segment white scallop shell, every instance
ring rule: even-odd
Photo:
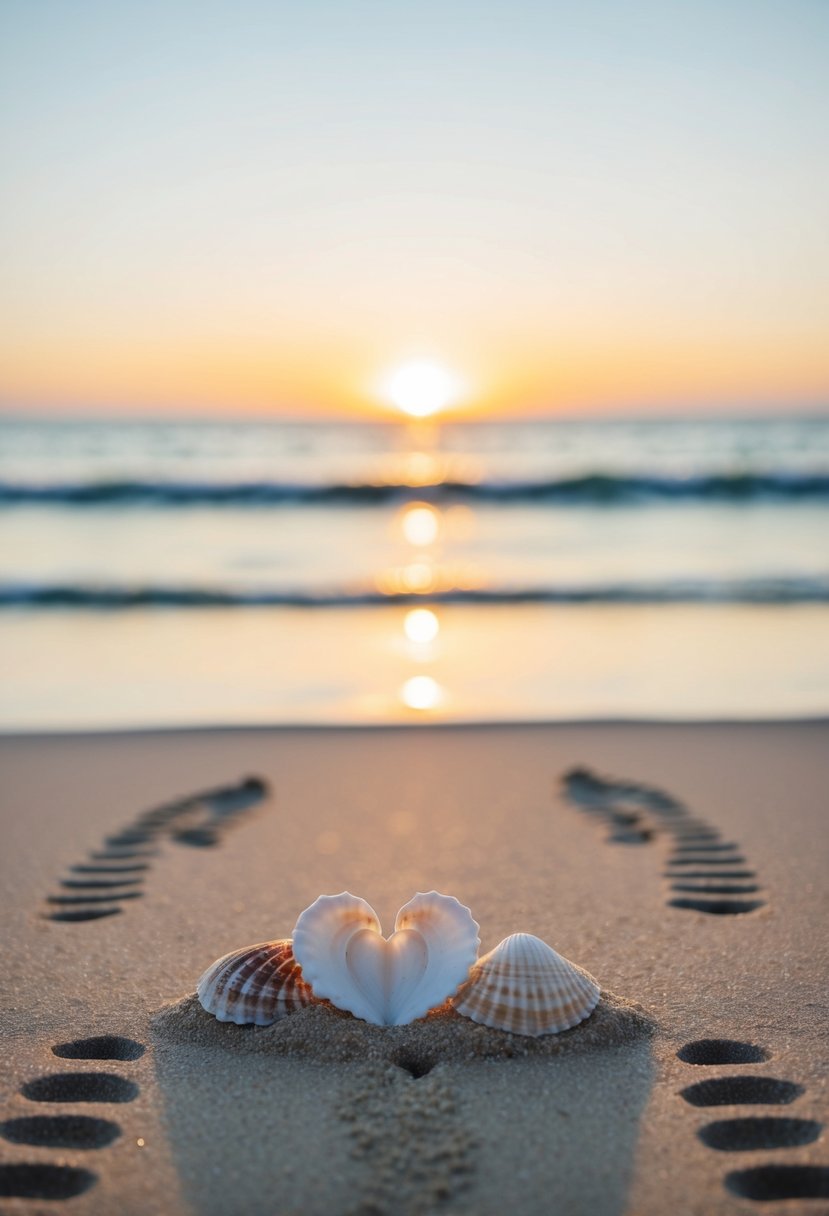
[[[241,948],[220,958],[207,969],[198,981],[197,995],[204,1009],[220,1021],[241,1024],[269,1025],[315,1000],[309,985],[303,980],[301,970],[294,957],[290,938]]]
[[[593,978],[556,953],[552,948],[535,936],[518,932],[508,937],[475,964],[466,981],[450,1002],[458,1012],[476,1022],[495,1028],[529,1036],[560,1032],[576,1025],[590,1015],[599,1001],[600,987]]]
[[[404,1025],[424,1015],[451,995],[467,975],[479,949],[478,926],[467,908],[454,898],[434,892],[419,893],[398,912],[393,936],[383,939],[378,918],[369,904],[345,891],[338,896],[321,896],[301,914],[294,929],[293,946],[305,978],[317,998],[325,998],[357,1017],[377,1025]]]

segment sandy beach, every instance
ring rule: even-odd
[[[825,793],[829,779],[829,725],[812,724],[590,725],[250,730],[13,737],[0,739],[6,980],[3,985],[0,1192],[3,1212],[141,1213],[243,1214],[470,1213],[698,1214],[820,1211],[808,1197],[829,1194],[826,1136],[826,968]],[[441,890],[467,903],[480,926],[482,953],[516,930],[534,933],[598,978],[603,999],[587,1022],[559,1036],[531,1041],[474,1026],[447,1009],[420,1023],[387,1031],[313,1005],[270,1028],[221,1026],[192,997],[197,979],[214,958],[245,944],[290,935],[297,915],[319,895],[348,889],[371,902],[389,934],[398,908],[418,891]]]
[[[829,561],[829,260],[826,253],[829,2],[652,4],[651,0],[384,4],[11,3],[0,5],[5,238],[0,345],[0,1216],[829,1216]]]

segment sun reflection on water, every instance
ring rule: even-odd
[[[486,571],[473,562],[451,557],[452,545],[469,540],[475,534],[475,515],[469,507],[457,504],[437,505],[428,488],[454,482],[479,481],[482,471],[473,461],[440,451],[440,431],[432,424],[428,432],[421,426],[404,437],[405,448],[397,453],[394,469],[387,468],[390,483],[410,487],[412,496],[394,513],[389,532],[398,552],[398,563],[376,571],[375,585],[384,597],[433,600],[450,592],[476,592],[486,587]],[[445,655],[441,640],[441,621],[433,605],[410,608],[402,618],[402,635],[393,647],[412,664],[426,665],[433,674],[411,674],[397,691],[397,706],[420,715],[433,715],[441,711],[450,697],[441,678]],[[401,619],[395,615],[398,630]]]
[[[434,544],[438,537],[440,529],[440,516],[437,510],[427,503],[414,502],[406,505],[401,520],[401,525],[404,537],[410,544],[420,547],[425,547]]]
[[[444,699],[444,692],[440,685],[432,676],[419,675],[410,678],[405,682],[400,691],[400,698],[405,706],[411,709],[423,711],[436,709]]]
[[[434,641],[439,632],[440,625],[438,618],[434,612],[425,608],[417,608],[407,612],[404,622],[404,631],[409,641],[418,645],[426,645]]]
[[[475,563],[441,564],[428,561],[416,561],[401,567],[388,567],[378,571],[374,578],[375,587],[384,596],[426,596],[455,591],[476,592],[486,588],[486,575],[482,567]]]

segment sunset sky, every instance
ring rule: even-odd
[[[382,408],[389,376],[410,358],[442,364],[458,379],[457,406],[471,414],[824,409],[829,403],[829,5],[823,0],[631,0],[498,0],[310,0],[306,3],[125,0],[6,0],[0,8],[0,132],[4,181],[0,302],[0,405],[9,412],[363,415]]]

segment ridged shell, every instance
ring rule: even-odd
[[[458,1012],[476,1022],[495,1028],[529,1036],[560,1032],[578,1024],[590,1015],[599,1001],[600,987],[593,978],[556,953],[552,948],[535,936],[518,932],[508,937],[475,964],[466,981],[450,1002]]]
[[[479,947],[478,927],[469,910],[454,898],[434,892],[418,893],[397,915],[394,934],[387,940],[382,937],[379,920],[369,904],[345,891],[338,896],[321,896],[299,916],[293,936],[295,954],[316,997],[328,999],[339,1008],[375,1025],[405,1025],[446,1000],[466,977]]]
[[[312,990],[302,977],[301,969],[294,956],[290,939],[261,943],[236,950],[217,960],[201,975],[196,991],[203,1008],[221,1021],[242,1024],[268,1025],[315,1001]]]

